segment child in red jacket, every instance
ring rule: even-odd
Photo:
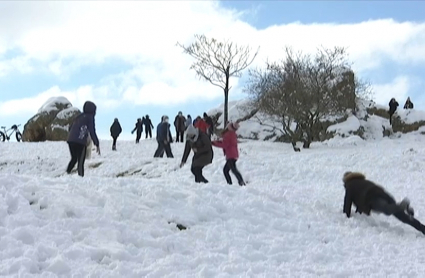
[[[239,156],[236,131],[239,127],[239,123],[229,123],[226,127],[222,134],[222,140],[216,141],[212,141],[213,146],[222,148],[224,152],[226,159],[226,163],[223,170],[224,175],[228,184],[232,184],[232,180],[229,173],[231,170],[238,180],[239,186],[244,186],[245,183],[241,175],[236,166],[236,162]]]

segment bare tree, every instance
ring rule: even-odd
[[[356,98],[370,94],[367,86],[356,78],[347,58],[346,49],[339,47],[332,49],[319,48],[314,57],[300,53],[294,53],[290,48],[286,48],[286,58],[283,62],[268,63],[265,71],[257,70],[249,71],[250,79],[245,91],[250,95],[253,105],[266,114],[279,118],[282,125],[282,132],[291,139],[294,146],[296,141],[301,139],[304,143],[303,147],[308,148],[313,140],[318,140],[321,133],[326,132],[323,127],[323,121],[332,116],[340,116],[349,110],[356,111]]]
[[[228,102],[229,92],[231,88],[229,81],[231,77],[239,77],[242,75],[242,71],[248,67],[254,60],[258,53],[259,48],[252,56],[250,55],[251,49],[247,46],[240,46],[228,41],[220,42],[213,38],[208,38],[204,35],[195,35],[195,42],[188,46],[187,47],[179,43],[176,44],[183,48],[184,52],[196,59],[190,68],[195,70],[196,74],[201,78],[224,90],[224,125],[226,125],[228,118]]]

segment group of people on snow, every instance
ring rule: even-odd
[[[205,112],[202,119],[199,115],[193,122],[190,115],[184,117],[181,111],[175,116],[174,125],[176,132],[176,142],[184,142],[184,135],[186,132],[186,143],[180,165],[182,168],[186,162],[191,151],[193,152],[193,156],[191,166],[191,171],[195,178],[195,182],[200,183],[208,183],[208,181],[203,175],[203,168],[208,165],[211,164],[214,156],[213,147],[222,148],[226,159],[226,163],[223,169],[224,176],[228,184],[232,184],[232,180],[230,176],[230,170],[236,176],[239,185],[246,185],[236,166],[236,162],[239,156],[237,137],[236,132],[239,127],[238,123],[229,122],[222,133],[221,139],[212,141],[211,138],[214,131],[214,125],[212,119]],[[87,143],[90,139],[96,147],[98,155],[100,152],[99,141],[96,133],[95,126],[96,105],[90,101],[86,101],[83,107],[83,112],[75,118],[70,128],[67,143],[68,142],[71,158],[66,171],[69,175],[77,163],[77,171],[79,176],[84,177],[84,164],[86,157]],[[164,153],[170,158],[174,157],[170,145],[173,141],[170,129],[169,116],[164,115],[157,127],[156,139],[158,144],[154,157],[163,157]],[[136,132],[136,143],[139,143],[144,126],[147,139],[149,135],[152,139],[151,130],[154,128],[148,114],[144,117],[138,119],[132,133]],[[112,150],[116,150],[117,139],[122,132],[122,127],[116,117],[110,128],[111,137],[113,137]]]
[[[389,116],[389,120],[391,126],[392,124],[392,117],[395,113],[399,105],[395,98],[392,98],[389,103],[389,112],[388,110]],[[406,109],[413,109],[414,107],[413,103],[411,102],[410,97],[408,97],[403,108]]]
[[[211,140],[211,136],[208,132],[209,127],[203,129],[194,122],[189,122],[185,118],[185,122],[186,144],[181,161],[180,168],[184,166],[191,152],[193,152],[191,171],[197,183],[209,183],[203,175],[203,168],[212,163],[214,156],[213,147],[222,148],[226,159],[226,163],[223,169],[224,176],[228,184],[233,184],[229,173],[232,171],[241,186],[246,184],[236,166],[239,155],[236,131],[240,128],[238,123],[229,122],[223,132],[220,140]],[[356,207],[356,213],[368,215],[372,212],[395,216],[400,221],[411,226],[425,234],[425,226],[414,217],[414,211],[406,197],[399,203],[382,187],[367,179],[363,174],[354,172],[346,172],[343,176],[343,181],[345,192],[343,211],[349,219],[353,203]],[[78,162],[78,175],[84,176],[84,167],[87,139],[90,137],[96,147],[98,154],[100,154],[99,141],[95,129],[95,123],[96,105],[88,100],[83,107],[83,113],[76,117],[70,128],[68,142],[71,158],[66,171],[69,175],[74,167]],[[170,146],[172,140],[168,116],[163,116],[161,122],[157,127],[157,135],[158,147],[154,157],[162,157],[165,151],[168,157],[173,157]],[[114,139],[113,149],[116,143],[116,139],[122,130],[117,118],[111,126],[111,134]],[[182,132],[183,115],[180,111],[175,120],[175,128]],[[390,102],[390,107],[397,107],[398,103],[393,98]],[[414,108],[409,98],[405,109]],[[180,134],[179,139],[183,141]],[[197,121],[201,120],[197,116]]]

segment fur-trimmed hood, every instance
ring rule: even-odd
[[[343,182],[346,183],[348,181],[356,179],[363,179],[363,180],[365,179],[365,175],[359,172],[351,172],[347,171],[349,172],[345,172],[343,176]]]

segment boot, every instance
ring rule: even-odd
[[[410,200],[408,198],[404,198],[399,204],[399,206],[411,216],[414,216],[414,211],[412,207],[410,207]]]

